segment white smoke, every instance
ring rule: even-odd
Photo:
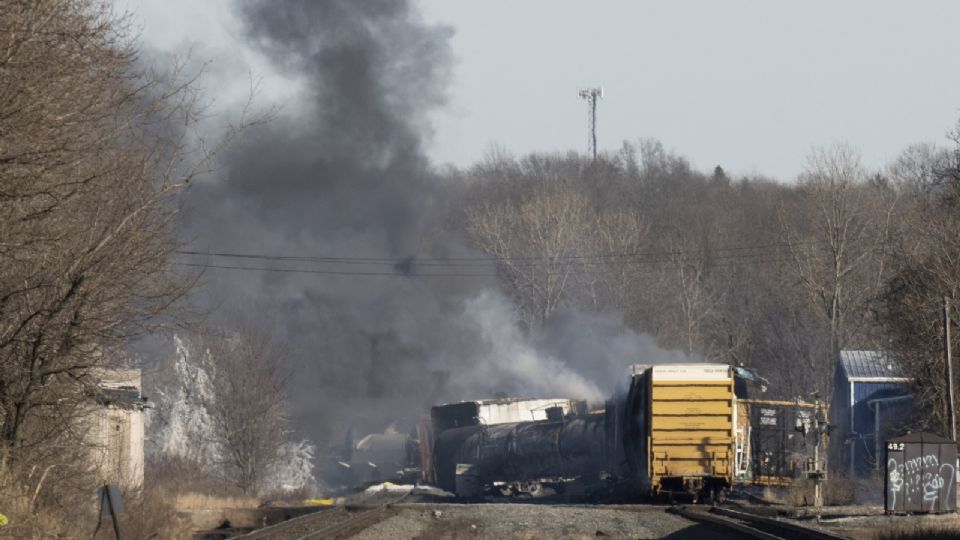
[[[688,354],[684,351],[665,349],[659,346],[653,335],[632,330],[616,313],[593,313],[576,310],[564,310],[553,313],[532,343],[540,351],[553,356],[609,393],[615,388],[620,388],[628,382],[627,368],[632,365],[652,365],[706,362],[705,358],[697,354]]]
[[[474,328],[483,347],[470,369],[460,374],[460,380],[455,380],[455,385],[474,386],[478,380],[499,380],[522,391],[525,397],[566,397],[596,401],[603,399],[603,392],[592,382],[572,370],[561,361],[536,349],[524,338],[516,324],[517,317],[513,307],[502,295],[489,291],[485,291],[466,301],[463,314],[466,324]]]
[[[663,364],[705,361],[700,357],[658,347],[654,337],[629,329],[619,317],[570,310],[556,313],[534,337],[526,336],[517,325],[518,316],[512,303],[499,292],[486,290],[465,301],[461,317],[462,330],[475,335],[476,346],[468,354],[472,361],[470,368],[454,372],[452,386],[459,390],[462,399],[489,398],[500,392],[515,397],[552,397],[584,399],[592,403],[598,403],[613,394],[618,387],[627,382],[629,366],[636,364]]]

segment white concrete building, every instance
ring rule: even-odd
[[[100,406],[94,410],[88,434],[91,446],[91,458],[101,484],[118,484],[127,489],[139,490],[142,486],[144,475],[144,400],[141,394],[141,373],[139,369],[102,370],[97,376],[100,381],[96,398]]]

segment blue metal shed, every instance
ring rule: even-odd
[[[853,407],[859,402],[867,398],[875,392],[880,390],[901,388],[911,379],[901,376],[891,356],[881,351],[845,350],[840,352],[841,382],[845,383],[849,390],[849,400],[846,405],[850,408],[850,419],[851,425],[855,425],[853,415]]]
[[[835,380],[834,397],[831,407],[831,416],[841,435],[838,439],[847,447],[840,457],[848,469],[851,476],[867,471],[868,463],[857,463],[866,459],[875,461],[877,456],[873,455],[878,441],[873,441],[880,426],[875,425],[874,412],[856,404],[866,401],[870,401],[872,396],[907,392],[910,379],[901,374],[893,357],[884,351],[855,350],[845,350],[840,352]],[[880,405],[874,403],[874,408],[879,410]]]

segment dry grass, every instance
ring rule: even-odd
[[[918,540],[922,539],[937,540],[960,540],[960,530],[917,525],[912,527],[902,527],[887,531],[882,532],[875,536],[875,540]]]
[[[40,458],[31,463],[14,466],[11,461],[0,454],[0,510],[9,520],[9,524],[0,528],[0,538],[34,539],[47,538],[78,538],[80,530],[86,538],[92,533],[95,522],[95,506],[96,500],[94,491],[85,488],[89,485],[95,485],[89,470],[68,467],[62,462]]]
[[[822,490],[825,506],[845,506],[853,504],[870,504],[882,502],[883,492],[882,483],[875,479],[856,479],[852,480],[841,474],[834,474],[823,483]],[[794,506],[811,506],[814,502],[814,481],[807,479],[797,479],[787,486],[781,487],[774,486],[765,488],[762,496],[766,501]]]
[[[96,527],[98,504],[92,492],[89,496],[71,491],[60,492],[59,496],[40,496],[34,500],[29,490],[8,486],[0,491],[0,512],[9,517],[9,524],[0,528],[0,537],[21,540],[55,538],[67,540],[74,539],[90,539]],[[189,538],[191,533],[186,523],[178,518],[175,509],[158,494],[149,491],[142,493],[127,493],[123,494],[124,510],[119,516],[120,528],[125,539],[138,540]],[[95,539],[113,538],[113,527],[110,518],[105,518]]]
[[[147,490],[138,496],[130,497],[126,510],[120,517],[120,527],[124,538],[139,540],[156,540],[190,538],[193,532],[188,522],[179,518],[173,505],[157,490]],[[98,537],[112,539],[112,526],[108,519],[102,528],[103,530]]]
[[[771,502],[793,506],[810,506],[814,505],[815,481],[807,479],[797,479],[787,486],[781,487],[766,487],[763,492],[763,499]],[[843,477],[835,477],[827,480],[822,486],[822,490],[825,506],[852,504],[855,492],[854,485]]]
[[[857,490],[857,482],[850,479],[847,476],[839,474],[833,474],[826,481],[824,487],[824,505],[838,506],[854,504],[856,502]]]
[[[258,508],[261,503],[260,499],[252,497],[232,496],[227,496],[199,493],[183,493],[172,496],[172,507],[177,511],[185,512],[186,511],[220,509],[232,508],[241,509],[247,509]]]
[[[90,539],[96,526],[99,506],[96,496],[97,482],[94,475],[83,467],[81,459],[72,460],[62,457],[47,463],[38,461],[14,470],[0,458],[0,513],[9,518],[9,525],[0,526],[0,539],[35,540],[50,538],[71,539]],[[262,498],[243,496],[236,488],[183,463],[147,463],[144,490],[123,493],[124,512],[118,517],[124,540],[152,540],[190,538],[197,522],[188,514],[208,511],[253,510],[266,504]],[[307,492],[280,494],[270,498],[271,503],[277,505],[302,504]],[[94,539],[113,538],[112,522],[107,517]]]
[[[814,500],[814,482],[807,479],[797,479],[788,487],[782,490],[777,490],[781,495],[778,502],[794,506],[809,506],[813,504]],[[767,494],[765,489],[765,497]]]
[[[9,523],[0,527],[0,539],[34,540],[56,538],[65,540],[78,539],[90,539],[96,527],[99,506],[96,496],[97,481],[89,471],[66,458],[48,463],[39,461],[19,467],[10,466],[8,461],[0,459],[0,513],[8,517]],[[153,540],[191,538],[192,532],[189,522],[177,516],[180,510],[230,507],[239,508],[256,507],[259,501],[249,498],[191,493],[180,495],[178,489],[185,481],[172,477],[167,480],[152,474],[147,479],[145,490],[122,493],[124,511],[119,516],[120,529],[125,540]],[[103,521],[95,539],[113,538],[112,521],[108,518]]]

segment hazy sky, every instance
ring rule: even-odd
[[[730,174],[764,174],[787,180],[796,177],[810,148],[843,140],[859,148],[868,167],[881,167],[907,145],[925,140],[945,144],[944,135],[960,116],[960,43],[954,37],[956,22],[960,20],[960,2],[820,1],[794,2],[750,1],[687,1],[649,2],[562,0],[420,0],[425,19],[453,27],[452,47],[457,60],[449,90],[450,104],[433,118],[435,130],[429,153],[436,163],[471,164],[494,143],[515,152],[586,150],[586,105],[575,96],[577,86],[603,85],[608,93],[597,114],[600,151],[616,150],[625,139],[655,137],[705,171],[720,163]],[[238,43],[238,25],[227,0],[117,0],[117,5],[134,10],[147,46],[169,51],[193,44],[197,55],[213,59],[215,70],[238,73],[241,86],[247,65],[263,78],[266,99],[282,96],[291,83],[273,78],[268,66]]]

